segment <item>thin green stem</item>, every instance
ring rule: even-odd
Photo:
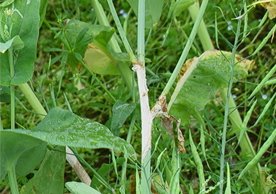
[[[47,114],[46,110],[44,108],[34,93],[30,87],[27,83],[23,83],[25,84],[20,84],[19,87],[22,92],[25,96],[27,100],[30,104],[37,114],[39,114],[40,118],[43,119]]]
[[[220,166],[220,194],[223,194],[224,180],[224,176],[225,158],[225,154],[226,140],[227,128],[229,116],[229,99],[231,95],[232,86],[233,82],[233,77],[234,71],[233,73],[235,62],[235,57],[238,41],[240,33],[241,23],[241,19],[239,19],[238,22],[237,30],[235,38],[234,46],[232,50],[232,58],[231,67],[230,78],[227,90],[227,96],[225,100],[225,105],[224,120],[223,127],[221,147]]]
[[[9,169],[8,170],[8,176],[9,184],[11,189],[11,193],[14,194],[19,194],[18,186],[16,178],[15,165],[11,165]]]
[[[203,19],[202,20],[200,23],[198,30],[198,36],[202,44],[204,50],[210,50],[214,49],[214,47],[208,32],[205,23]],[[189,10],[189,12],[194,22],[196,21],[197,16],[199,12],[199,4],[200,3],[196,2],[188,8]]]
[[[11,129],[14,129],[15,127],[15,91],[14,87],[16,86],[10,85],[10,113],[11,119],[10,117],[11,123]],[[9,60],[10,74],[10,75],[11,80],[14,76],[14,65],[13,54],[13,50],[11,47],[8,51]]]
[[[2,112],[1,109],[2,111],[1,106],[1,101],[0,103],[0,130],[3,130],[2,118],[1,117]]]
[[[170,78],[161,94],[161,96],[166,96],[173,85],[186,59],[193,42],[200,25],[201,22],[205,11],[208,3],[208,0],[203,0],[198,14],[195,22],[188,40],[183,51],[173,72]]]
[[[128,41],[124,30],[121,24],[118,16],[116,11],[112,0],[107,0],[110,10],[114,20],[120,36],[123,42],[125,48],[130,57],[131,60],[134,64],[137,61],[136,56],[135,56],[133,51]]]
[[[134,84],[132,82],[132,73],[130,69],[127,64],[123,63],[119,64],[118,63],[118,68],[121,73],[121,74],[129,89],[132,90]],[[96,13],[97,17],[98,20],[100,24],[106,26],[110,26],[106,15],[101,5],[98,0],[92,0],[92,3]],[[120,53],[122,52],[120,47],[116,39],[115,38],[113,35],[110,41],[110,45],[115,52]]]

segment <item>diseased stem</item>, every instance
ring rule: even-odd
[[[32,107],[37,114],[39,114],[40,118],[43,119],[47,114],[46,110],[45,110],[40,102],[30,87],[27,83],[23,83],[25,84],[20,84],[19,87],[22,92],[25,96]],[[70,148],[66,146],[66,149],[69,153],[66,154],[66,158],[69,164],[70,164],[77,174],[79,176],[80,180],[86,184],[90,185],[91,181],[91,179],[80,163],[77,159],[75,155],[72,155],[71,150]]]
[[[137,49],[138,63],[134,64],[133,68],[137,75],[139,95],[140,99],[141,114],[142,130],[142,159],[141,164],[142,162],[141,183],[141,193],[146,194],[151,194],[151,173],[150,169],[151,163],[151,137],[152,119],[152,115],[150,110],[148,94],[148,90],[146,81],[145,60],[145,0],[138,0],[138,26]]]

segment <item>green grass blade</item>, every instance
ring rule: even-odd
[[[266,83],[273,74],[275,73],[276,69],[276,63],[273,67],[266,75],[263,79],[257,86],[253,91],[249,97],[250,98],[252,98],[257,92],[261,90],[261,89]]]
[[[117,14],[112,0],[107,0],[112,15],[117,28],[120,36],[124,45],[124,46],[126,50],[129,55],[132,62],[137,61],[136,56],[135,56],[133,51],[127,38],[124,30],[120,22],[119,18]]]
[[[198,30],[204,14],[208,3],[208,0],[203,0],[198,14],[190,35],[186,45],[185,46],[182,53],[172,74],[164,89],[161,94],[161,96],[165,96],[169,91],[173,85],[182,67],[182,66],[186,59],[188,55],[190,49],[193,43],[195,37]]]
[[[244,135],[247,131],[247,125],[250,118],[255,107],[257,103],[257,100],[255,100],[253,104],[247,112],[242,124],[240,134],[239,132],[238,143],[239,145]]]
[[[272,29],[271,29],[267,35],[259,45],[252,55],[253,56],[259,52],[266,44],[268,41],[273,35],[276,29],[276,23]]]
[[[201,159],[197,151],[197,149],[194,143],[192,138],[191,131],[189,131],[189,140],[190,144],[193,157],[197,168],[197,172],[199,177],[200,193],[204,193],[205,191],[205,182],[204,171]]]
[[[239,179],[248,171],[258,163],[263,154],[264,154],[274,141],[276,136],[276,128],[275,128],[272,133],[266,141],[262,146],[259,151],[255,156],[246,166],[242,171],[240,174],[238,179]]]
[[[230,169],[228,162],[227,164],[227,183],[226,187],[225,194],[231,194],[231,184]]]
[[[250,118],[257,103],[257,100],[255,100],[253,104],[247,112],[244,118],[243,123],[244,126],[247,126],[248,122]]]
[[[101,25],[110,26],[109,22],[105,13],[102,6],[98,0],[92,0],[92,3],[96,13],[97,17],[98,20]],[[132,72],[127,65],[128,64],[120,64],[118,67],[124,80],[126,83],[129,89],[131,90],[133,86]],[[122,52],[120,47],[115,37],[116,36],[113,36],[110,41],[110,44],[112,48],[113,48],[115,52],[120,53]]]
[[[265,106],[263,110],[257,120],[253,126],[256,126],[259,122],[264,116],[267,111],[270,107],[276,95],[276,93],[274,93],[274,94],[267,104]]]
[[[269,80],[265,82],[265,85],[272,85],[276,84],[276,78]]]

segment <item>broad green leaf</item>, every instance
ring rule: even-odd
[[[220,90],[224,88],[227,88],[229,80],[231,76],[232,61],[232,53],[228,52],[220,51],[207,51],[198,58],[194,58],[186,62],[185,66],[185,71],[184,75],[180,78],[178,82],[169,104],[170,113],[177,118],[180,118],[183,123],[188,123],[191,116],[198,119],[199,112],[203,110],[206,104],[211,101]],[[248,60],[244,59],[237,55],[235,57],[235,62],[233,71],[234,75],[233,80],[236,81],[247,76],[247,71],[251,68],[252,62]]]
[[[91,73],[95,73],[105,75],[119,75],[120,73],[118,69],[117,64],[122,62],[129,61],[128,56],[127,57],[121,53],[116,53],[110,48],[108,44],[114,32],[114,28],[98,25],[94,25],[76,20],[70,20],[66,25],[64,31],[64,35],[62,39],[67,50],[68,57],[67,62],[70,65],[75,69],[76,65],[83,64]]]
[[[126,120],[135,109],[135,104],[131,104],[125,103],[119,101],[115,103],[112,109],[111,129],[114,132],[118,134],[118,129],[122,127],[122,126]]]
[[[63,110],[59,108],[53,108],[48,114],[42,122],[37,125],[33,130],[23,130],[17,129],[16,132],[30,135],[36,137],[53,145],[66,146],[95,149],[102,148],[113,149],[118,152],[123,152],[125,147],[129,155],[130,154],[135,155],[134,150],[131,145],[122,139],[113,135],[108,128],[101,124],[96,122],[92,122],[91,120],[82,118],[76,115],[69,111]]]
[[[74,182],[75,181],[71,182],[67,182],[65,185],[68,190],[74,194],[101,194],[100,192],[83,183],[79,182]]]
[[[33,137],[26,134],[21,134],[8,130],[0,130],[0,180],[6,177],[7,171],[10,167],[15,166],[17,176],[24,176],[33,171],[34,168],[36,168],[43,158],[45,154],[46,150],[46,143],[39,139]]]
[[[40,166],[39,170],[35,173],[34,177],[25,185],[22,188],[20,193],[23,194],[47,194],[51,193],[58,194],[63,194],[64,192],[64,179],[65,157],[65,148],[63,147],[56,147],[52,150],[48,150],[44,159]]]
[[[4,2],[0,3],[0,7],[2,7],[2,8],[7,6],[13,3],[15,1],[13,0],[4,0]]]
[[[84,58],[85,66],[91,73],[95,73],[103,75],[118,75],[120,74],[119,70],[116,66],[116,61],[111,58],[106,52],[96,45],[91,43],[88,47],[85,53]]]
[[[104,42],[105,46],[112,36],[114,32],[114,28],[98,25],[94,25],[77,20],[76,20],[71,19],[65,26],[63,35],[62,40],[63,41],[68,53],[68,64],[74,67],[80,63],[79,59],[77,59],[75,54],[77,53],[82,57],[84,57],[84,54],[88,46],[88,44],[94,41],[100,42],[102,44]]]
[[[147,0],[145,1],[146,17],[146,27],[149,28],[150,28],[158,22],[161,16],[163,6],[164,2],[164,0]],[[129,3],[131,7],[134,11],[137,16],[138,14],[138,0],[127,0]]]
[[[13,58],[15,75],[12,77],[10,77],[9,66],[9,60],[8,51],[3,54],[0,53],[0,85],[16,85],[27,82],[32,77],[34,66],[34,62],[36,58],[36,49],[39,32],[39,12],[40,0],[18,0],[13,3],[4,9],[0,9],[1,20],[0,22],[6,25],[1,25],[0,33],[1,31],[0,42],[4,43],[12,37],[14,37],[18,35],[24,44],[24,49],[18,50]]]
[[[6,52],[6,51],[12,47],[15,50],[19,50],[23,48],[24,48],[24,44],[23,42],[17,34],[15,37],[11,39],[4,43],[0,42],[0,53],[2,53],[2,54]]]

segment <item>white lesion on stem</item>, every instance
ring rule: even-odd
[[[146,76],[145,66],[138,63],[133,64],[133,70],[136,72],[137,76],[138,86],[140,101],[141,112],[142,130],[142,161],[150,151],[151,149],[151,130],[152,126],[153,116],[150,109],[148,94],[148,90]]]

